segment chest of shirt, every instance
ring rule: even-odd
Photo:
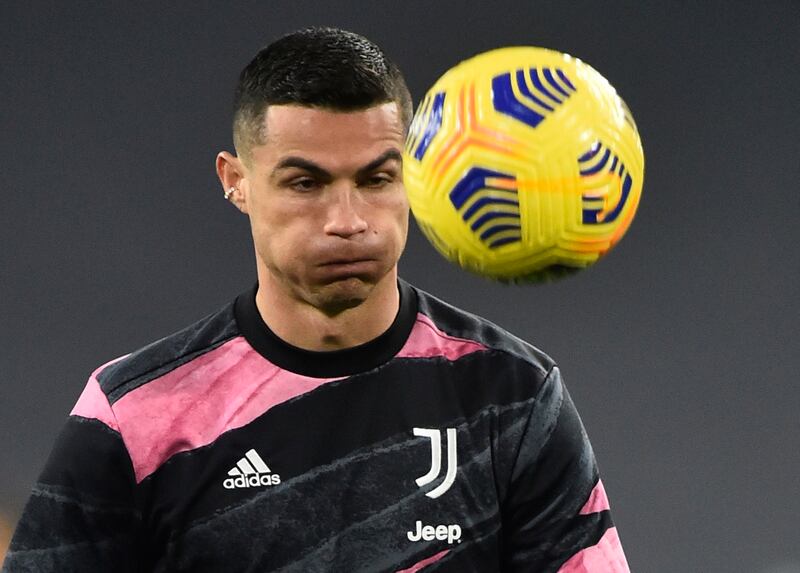
[[[507,460],[516,448],[515,438],[525,421],[524,404],[506,399],[492,400],[473,391],[482,384],[475,374],[445,364],[427,368],[332,382],[306,395],[277,406],[245,426],[223,433],[211,445],[176,454],[142,484],[140,501],[153,554],[162,555],[174,570],[191,570],[220,558],[219,545],[240,548],[221,555],[262,564],[261,572],[296,564],[299,571],[312,571],[318,563],[338,563],[343,567],[319,570],[351,570],[365,555],[384,556],[388,569],[370,565],[364,571],[403,570],[397,564],[443,552],[460,552],[469,544],[490,556],[500,529],[500,493],[508,468]],[[216,570],[239,571],[230,562]]]

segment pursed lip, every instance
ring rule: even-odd
[[[374,273],[376,269],[377,259],[364,257],[362,258],[340,258],[328,260],[323,262],[318,265],[318,271],[329,277],[337,277],[370,275]]]
[[[319,266],[319,268],[322,272],[338,274],[359,274],[371,271],[374,267],[376,261],[372,259],[349,259],[345,260],[341,260],[329,261]]]
[[[375,259],[367,257],[361,258],[349,258],[335,259],[321,262],[319,266],[341,266],[352,265],[362,263],[373,262]]]
[[[374,262],[380,259],[379,254],[372,249],[362,248],[348,248],[344,249],[332,249],[327,252],[322,252],[317,260],[317,265],[321,267],[332,266],[343,266]]]

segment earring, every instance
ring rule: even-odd
[[[224,192],[224,196],[225,200],[230,200],[231,197],[235,190],[235,188],[234,187],[230,187],[227,191]]]

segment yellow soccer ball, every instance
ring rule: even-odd
[[[539,281],[557,277],[591,265],[612,248],[629,228],[640,200],[644,170],[643,150],[637,128],[629,110],[610,83],[590,66],[566,54],[537,47],[507,47],[480,54],[451,68],[429,90],[416,111],[404,149],[404,180],[412,211],[422,231],[441,254],[462,267],[483,276],[505,282]]]

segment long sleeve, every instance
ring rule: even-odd
[[[562,382],[558,368],[553,367],[532,408],[511,475],[508,493],[503,503],[504,559],[503,572],[523,571],[574,573],[627,573],[629,569],[611,517],[608,502],[589,441],[576,409]]]
[[[16,529],[2,571],[6,573],[37,572],[78,572],[111,571],[120,572],[137,571],[137,540],[141,520],[134,503],[134,479],[131,463],[109,405],[96,380],[92,377],[59,436],[44,469],[34,487]]]

